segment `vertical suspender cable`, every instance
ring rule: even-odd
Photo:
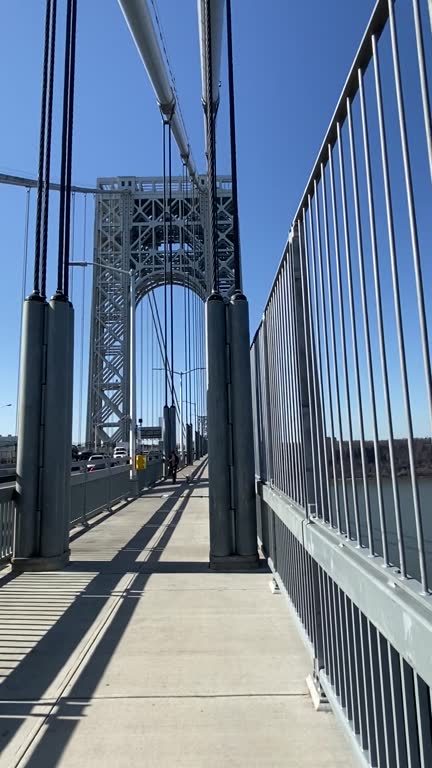
[[[139,341],[141,357],[140,358],[140,417],[143,418],[143,383],[144,369],[143,348],[144,326],[144,309],[143,300],[141,300],[140,307],[140,341]]]
[[[63,292],[66,297],[68,296],[69,286],[69,262],[70,240],[70,222],[71,200],[72,162],[73,131],[75,68],[76,38],[77,0],[72,0],[72,24],[70,54],[69,91],[68,130],[68,151],[66,171],[66,192],[65,215],[64,256]]]
[[[78,416],[79,420],[78,429],[78,441],[80,445],[82,444],[81,440],[82,436],[82,421],[83,399],[83,369],[84,347],[85,312],[86,271],[83,268],[82,273],[81,320],[80,339],[81,346],[80,353],[79,384],[79,401]],[[87,195],[84,195],[83,231],[83,261],[86,261],[86,245],[87,223]]]
[[[44,299],[46,295],[47,250],[48,235],[49,199],[49,189],[50,175],[51,153],[52,120],[54,81],[55,53],[56,21],[57,0],[52,0],[51,28],[51,42],[49,60],[49,75],[48,92],[45,160],[44,177],[45,185],[44,189],[43,212],[43,223],[41,253],[41,294]]]
[[[59,235],[59,245],[57,279],[57,297],[67,296],[68,286],[68,272],[69,250],[70,219],[71,185],[72,152],[73,114],[75,66],[76,22],[77,0],[68,0],[66,15],[65,70],[64,75],[63,108],[62,143],[61,175],[60,182]]]
[[[168,161],[169,173],[169,243],[170,269],[170,306],[171,340],[171,405],[174,406],[174,321],[173,298],[173,242],[172,219],[172,138],[171,123],[169,123],[168,134],[168,151],[169,157]]]
[[[239,229],[238,202],[237,173],[236,142],[235,111],[235,101],[233,67],[232,32],[231,7],[231,0],[226,0],[227,20],[227,43],[228,65],[229,104],[230,137],[231,159],[232,194],[233,214],[233,228],[234,272],[234,285],[236,291],[241,291],[241,282],[240,246]]]
[[[44,178],[46,149],[50,152],[50,147],[46,147],[47,102],[48,90],[48,69],[50,57],[50,52],[53,42],[53,27],[52,22],[53,4],[52,0],[46,0],[45,30],[44,47],[42,88],[41,109],[41,118],[38,171],[37,201],[36,216],[35,247],[33,290],[33,295],[40,296],[40,276],[42,219],[43,215],[44,185],[48,183],[48,180]]]
[[[23,260],[22,276],[21,295],[21,309],[24,303],[26,290],[27,274],[28,256],[29,234],[29,226],[30,198],[31,190],[28,186],[26,189],[26,198],[24,222],[24,237]],[[15,434],[18,435],[19,419],[19,390],[21,370],[21,357],[23,320],[22,311],[20,312],[19,352],[18,363],[17,390],[16,401],[16,427]]]
[[[211,19],[210,0],[206,0],[205,7],[206,40],[205,38],[207,71],[206,74],[206,106],[207,152],[208,176],[209,225],[209,236],[210,254],[212,261],[212,291],[217,293],[219,290],[219,278],[218,269],[217,246],[216,207],[216,196],[215,123],[213,112],[212,75]]]
[[[163,120],[163,226],[164,248],[164,346],[165,352],[164,356],[165,384],[165,405],[168,405],[168,383],[167,360],[167,244],[166,221],[166,130],[165,132],[166,122]]]
[[[152,423],[151,418],[150,385],[150,381],[152,362],[151,354],[150,337],[151,332],[150,313],[150,300],[148,295],[147,298],[147,325],[146,344],[147,356],[146,397],[146,412],[147,424],[149,427]]]
[[[71,261],[75,260],[74,259],[75,243],[75,229],[76,197],[76,193],[72,191],[72,213],[71,236]],[[73,301],[73,282],[74,270],[72,270],[70,282],[70,297],[72,303]]]

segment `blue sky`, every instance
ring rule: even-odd
[[[373,6],[373,1],[306,0],[302,2],[233,0],[240,218],[245,292],[249,297],[252,334],[259,321],[295,212],[349,68]],[[161,121],[152,90],[116,0],[79,0],[73,175],[74,183],[92,185],[98,176],[161,174]],[[0,3],[0,27],[3,31],[0,60],[3,118],[0,122],[0,171],[35,176],[37,170],[44,0],[16,0]],[[2,299],[0,310],[2,349],[2,375],[0,379],[0,404],[16,401],[17,352],[18,348],[25,190],[0,186],[0,258],[2,273]],[[199,171],[205,169],[198,33],[195,0],[156,0],[190,142]],[[218,173],[230,172],[227,112],[227,78],[224,64],[222,72],[221,106],[218,121]],[[55,119],[52,176],[58,179],[61,120],[61,74],[56,81]],[[0,433],[14,432],[15,407],[0,409]],[[82,199],[77,199],[77,212],[76,259],[82,251]],[[92,202],[88,201],[87,248],[92,248]],[[56,232],[52,228],[49,254],[52,277],[54,268]],[[80,317],[81,301],[77,294],[74,304]],[[174,172],[181,169],[175,152]],[[63,33],[62,9],[58,29]],[[182,352],[175,367],[183,366]],[[63,49],[60,34],[57,50]],[[49,291],[55,287],[50,277]]]

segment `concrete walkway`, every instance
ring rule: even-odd
[[[64,572],[0,578],[0,767],[124,768],[134,766],[157,768],[269,767],[319,766],[349,768],[355,764],[332,713],[315,713],[304,682],[311,666],[283,597],[270,592],[268,571],[242,574],[216,574],[208,570],[208,484],[203,466],[192,484],[159,485],[113,515],[99,518],[87,532],[80,529],[73,535],[71,564]]]

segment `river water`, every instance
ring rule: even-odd
[[[405,476],[397,479],[407,574],[419,580],[420,573],[412,487],[410,478]],[[429,582],[432,583],[432,477],[418,478],[419,499]],[[389,560],[395,567],[400,565],[397,542],[395,510],[392,480],[386,477],[381,480],[384,514],[387,536]],[[376,478],[368,478],[369,499],[371,513],[374,554],[383,555],[381,532]],[[366,521],[364,484],[362,479],[356,479],[355,483],[359,513],[361,540],[363,545],[367,546],[368,542]],[[352,537],[355,538],[353,491],[351,478],[345,481]],[[346,519],[342,488],[340,479],[337,484],[342,529],[346,532]],[[331,489],[333,516],[333,523],[336,524],[335,500],[334,487],[331,482]]]

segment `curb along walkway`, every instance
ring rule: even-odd
[[[189,485],[184,482],[180,471],[178,485],[160,483],[131,504],[72,536],[70,566],[60,573],[26,574],[12,580],[0,579],[0,767],[128,768],[135,766],[156,768],[240,766],[351,768],[355,764],[332,713],[315,713],[304,682],[311,665],[282,595],[273,595],[269,588],[270,575],[265,568],[258,572],[232,574],[214,573],[208,570],[208,485],[205,461]]]

